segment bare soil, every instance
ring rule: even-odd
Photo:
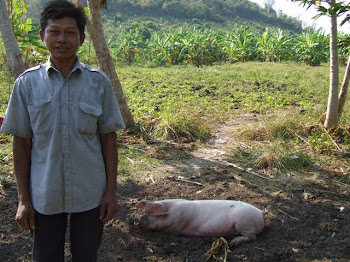
[[[255,242],[244,244],[235,248],[228,254],[227,261],[328,261],[337,262],[350,261],[350,196],[349,175],[331,168],[316,166],[310,170],[300,171],[300,176],[289,175],[285,174],[279,177],[263,178],[231,164],[225,151],[227,146],[235,142],[233,133],[245,123],[257,121],[254,115],[247,115],[220,125],[206,144],[194,150],[189,150],[191,144],[174,144],[158,152],[157,158],[163,158],[162,166],[154,166],[154,172],[145,172],[144,177],[138,181],[130,179],[119,179],[118,184],[119,209],[112,221],[106,225],[98,261],[150,261],[177,262],[181,261],[196,262],[206,261],[206,254],[215,239],[209,238],[174,236],[158,232],[152,232],[141,229],[136,225],[135,220],[142,212],[134,207],[138,201],[143,199],[156,200],[171,198],[198,199],[233,199],[250,203],[261,209],[269,209],[266,219],[266,227]],[[0,261],[30,261],[31,243],[30,234],[21,230],[14,220],[17,202],[14,181],[8,181],[8,185],[0,190],[1,217],[0,224]],[[217,261],[223,261],[224,251],[217,255]],[[71,261],[67,244],[66,261]],[[144,151],[152,150],[152,146],[144,145]]]

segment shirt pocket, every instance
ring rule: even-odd
[[[30,118],[31,125],[33,133],[37,135],[44,134],[45,134],[52,131],[53,129],[53,117],[54,119],[53,113],[51,100],[46,102],[44,102],[41,104],[28,106],[28,110]]]
[[[81,103],[79,104],[80,112],[78,120],[78,131],[83,134],[92,135],[96,133],[97,129],[97,125],[99,116],[102,114],[102,107],[100,106],[90,105],[85,103]]]

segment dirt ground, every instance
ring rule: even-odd
[[[234,142],[233,131],[240,127],[241,119],[236,119],[219,126],[212,137],[204,146],[192,151],[181,149],[187,146],[175,145],[170,147],[159,156],[164,158],[163,166],[156,166],[153,173],[148,172],[138,181],[123,179],[118,180],[119,210],[112,221],[106,225],[98,261],[126,261],[199,262],[206,261],[206,254],[215,239],[209,238],[174,236],[158,232],[150,232],[139,228],[135,223],[135,219],[142,212],[135,208],[135,204],[141,199],[156,200],[171,198],[198,199],[233,199],[250,203],[263,210],[270,208],[266,218],[266,227],[255,242],[244,244],[235,248],[228,254],[227,261],[314,261],[333,262],[350,261],[350,196],[349,175],[320,167],[305,171],[303,179],[289,175],[267,179],[230,164],[225,150],[228,145]],[[0,261],[30,261],[31,241],[29,233],[23,232],[14,221],[16,206],[16,193],[12,183],[0,192],[1,215],[0,228]],[[256,121],[255,116],[245,116],[245,121]],[[223,261],[224,251],[217,256],[217,261]],[[69,253],[67,244],[66,261],[70,261]]]

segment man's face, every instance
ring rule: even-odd
[[[68,62],[74,59],[75,61],[77,51],[81,44],[83,43],[85,36],[84,34],[80,34],[78,29],[77,24],[75,19],[70,17],[66,17],[62,18],[53,20],[49,18],[48,23],[44,31],[40,31],[40,35],[43,42],[48,49],[50,53],[52,59],[54,63],[57,62],[57,63]]]

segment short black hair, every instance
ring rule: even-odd
[[[48,19],[60,19],[66,17],[71,17],[76,20],[78,29],[81,34],[85,32],[85,28],[87,20],[85,14],[84,10],[82,7],[74,5],[74,4],[66,0],[54,0],[48,2],[44,7],[41,13],[40,18],[40,23],[41,29],[43,33],[48,23]]]

